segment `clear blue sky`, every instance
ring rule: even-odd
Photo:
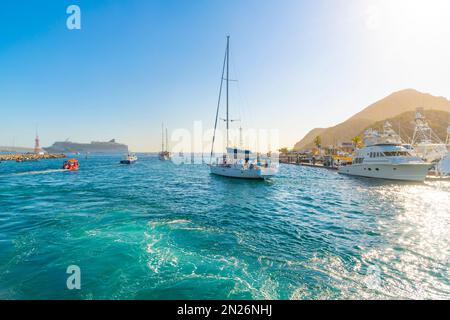
[[[32,146],[36,124],[39,128],[42,144],[47,147],[56,140],[89,141],[116,138],[138,151],[158,150],[160,143],[160,125],[163,120],[170,129],[183,128],[190,129],[194,120],[201,120],[207,126],[212,126],[226,36],[231,35],[233,75],[239,78],[239,94],[235,93],[234,112],[240,114],[246,127],[280,130],[281,144],[290,147],[312,128],[328,126],[339,123],[369,104],[396,90],[410,88],[450,97],[450,10],[450,1],[444,0],[318,0],[85,0],[81,1],[27,0],[4,0],[0,6],[0,145],[9,145]],[[69,31],[66,27],[66,9],[71,3],[81,7],[82,30]]]

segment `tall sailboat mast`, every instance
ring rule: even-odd
[[[227,56],[226,61],[227,59],[226,82],[226,116],[227,142],[227,149],[229,146],[229,52],[230,48],[229,43],[230,36],[227,36]]]
[[[162,122],[162,147],[161,152],[164,152],[165,151],[164,144],[164,125]]]
[[[210,164],[212,163],[212,159],[214,151],[214,147],[216,135],[217,126],[219,117],[219,113],[222,95],[223,86],[223,82],[225,73],[225,69],[226,65],[228,50],[228,42],[230,41],[227,41],[227,46],[225,52],[226,50],[224,57],[222,70],[221,77],[219,93],[218,98],[216,113],[215,121],[214,130],[211,148],[210,159]],[[228,38],[229,40],[229,35]]]
[[[168,130],[166,127],[166,150],[164,151],[168,152],[169,151],[168,142]]]

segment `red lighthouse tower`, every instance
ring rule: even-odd
[[[34,153],[37,154],[41,152],[40,144],[40,140],[37,132],[36,131],[35,145],[34,149]]]

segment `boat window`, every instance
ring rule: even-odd
[[[394,151],[392,152],[384,152],[385,156],[391,157],[398,156],[411,156],[411,154],[409,152],[405,151]]]

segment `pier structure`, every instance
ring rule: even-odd
[[[337,170],[338,167],[343,164],[347,164],[352,162],[352,157],[348,155],[335,155],[331,154],[327,155],[316,154],[309,152],[294,151],[290,151],[286,153],[281,153],[279,157],[280,163],[287,164],[304,166],[320,168]]]

